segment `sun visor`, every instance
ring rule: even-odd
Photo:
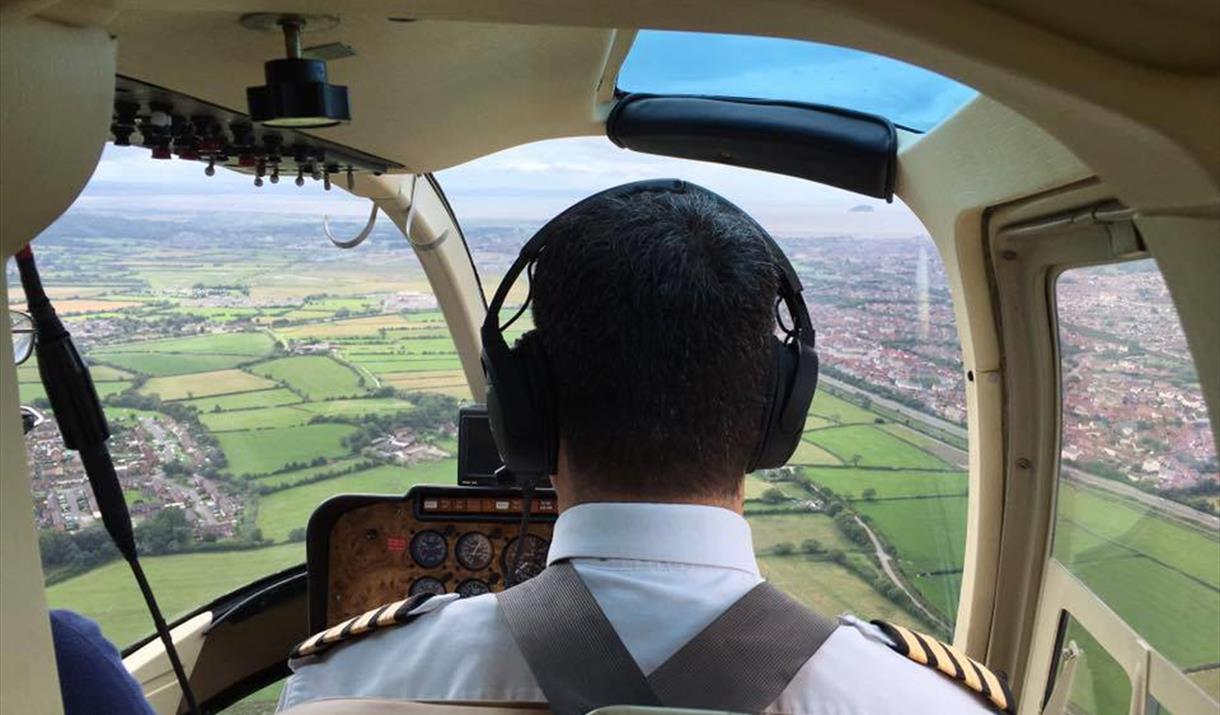
[[[618,146],[640,152],[726,164],[793,176],[892,202],[898,143],[894,125],[884,118],[839,108],[803,103],[702,96],[630,94],[619,100],[607,119],[607,137]]]

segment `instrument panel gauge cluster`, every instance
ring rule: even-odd
[[[415,595],[456,593],[463,598],[497,592],[543,572],[557,513],[554,497],[545,491],[532,505],[531,512],[537,512],[524,535],[520,535],[522,500],[511,490],[490,490],[485,488],[417,486],[404,497],[354,495],[335,498],[320,508],[321,515],[311,519],[308,554],[310,577],[310,620],[321,629],[385,604]]]

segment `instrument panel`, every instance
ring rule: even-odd
[[[503,590],[508,582],[517,583],[540,573],[545,565],[557,509],[553,490],[536,489],[527,534],[522,538],[519,530],[524,503],[520,490],[502,489],[416,486],[404,496],[351,495],[334,497],[321,505],[310,520],[307,535],[311,630],[320,630],[384,604],[424,592],[457,593],[464,597]]]

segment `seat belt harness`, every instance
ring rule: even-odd
[[[611,705],[636,705],[712,709],[756,714],[772,704],[838,626],[764,582],[749,591],[647,677],[643,674],[573,566],[565,561],[549,566],[542,574],[518,586],[496,594],[499,610],[555,715],[583,715],[596,708]]]

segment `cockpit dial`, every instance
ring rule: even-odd
[[[473,571],[485,570],[490,564],[493,557],[493,548],[491,540],[481,532],[468,532],[459,539],[456,546],[456,559],[463,568]]]
[[[485,594],[490,591],[488,584],[481,580],[477,579],[467,579],[457,586],[456,592],[463,598]]]
[[[445,593],[445,588],[443,582],[438,579],[429,576],[425,576],[417,579],[412,583],[409,589],[409,595],[413,596],[424,593],[431,593],[435,595],[440,595]]]
[[[412,540],[410,547],[410,552],[413,559],[419,566],[426,568],[434,568],[441,565],[445,560],[448,554],[448,547],[445,537],[436,531],[429,530],[419,532]]]
[[[545,569],[549,544],[547,540],[533,534],[528,534],[523,537],[512,539],[505,548],[502,557],[502,565],[509,585],[516,584],[534,577]],[[518,556],[518,544],[521,552]]]

